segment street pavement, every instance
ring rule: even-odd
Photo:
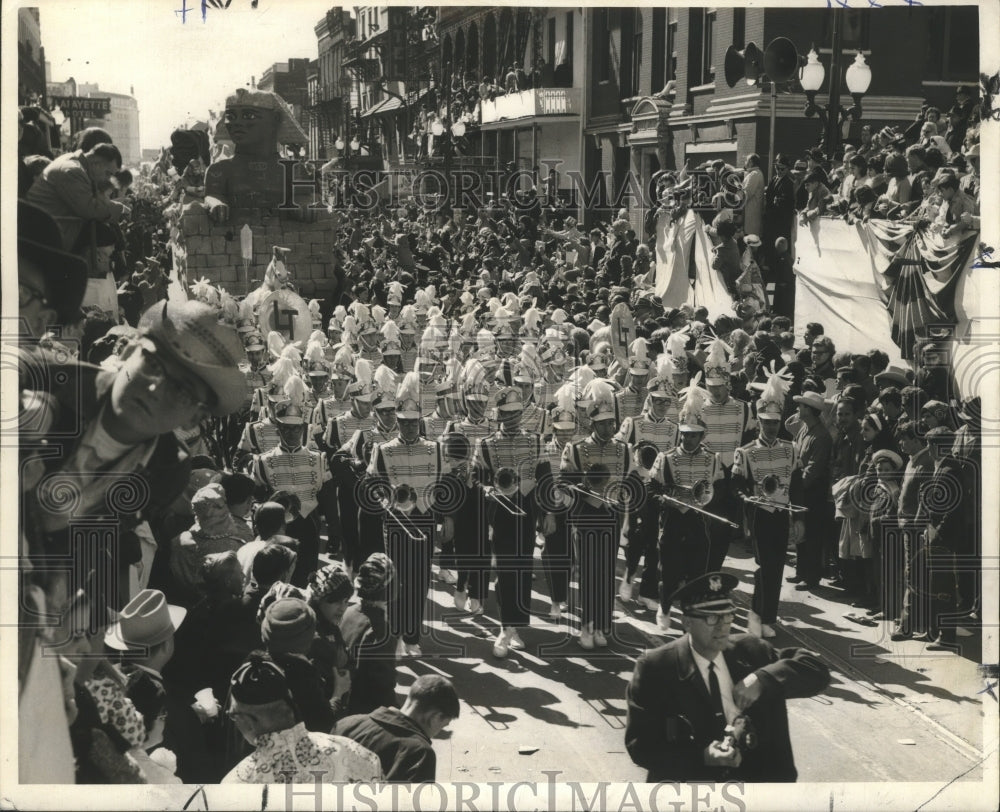
[[[424,656],[399,661],[398,691],[401,700],[415,676],[435,672],[452,678],[462,700],[462,715],[436,743],[439,781],[517,781],[563,781],[643,781],[645,772],[632,763],[624,747],[625,691],[639,653],[681,635],[675,610],[673,632],[660,633],[653,612],[616,598],[614,635],[607,650],[582,651],[564,621],[557,626],[546,619],[549,606],[540,560],[536,557],[532,626],[521,633],[527,648],[502,660],[492,656],[492,642],[499,628],[496,602],[492,590],[484,616],[475,618],[454,608],[451,588],[434,575],[431,608],[422,645]],[[890,643],[886,629],[863,627],[843,618],[850,604],[836,600],[839,590],[822,586],[813,592],[800,592],[784,584],[775,646],[804,646],[824,655],[833,675],[830,687],[822,696],[788,701],[790,725],[800,782],[859,782],[983,780],[980,768],[984,702],[995,716],[996,700],[986,693],[975,663],[979,662],[978,636],[960,637],[961,653],[931,653],[919,642]],[[741,604],[733,631],[745,631],[754,563],[742,542],[733,542],[725,569],[740,577],[737,600]],[[569,623],[578,628],[578,616],[570,602]]]

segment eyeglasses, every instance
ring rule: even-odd
[[[228,123],[232,123],[238,120],[249,121],[255,121],[263,119],[263,113],[253,109],[246,109],[239,113],[235,111],[228,110],[224,113],[223,118],[224,122]]]
[[[48,307],[50,303],[49,299],[39,290],[23,283],[18,283],[19,305],[20,308],[25,308],[34,301],[38,301],[42,307]]]
[[[704,622],[707,626],[715,626],[722,622],[732,622],[735,618],[735,612],[726,612],[724,613],[690,613],[690,616],[696,617]]]
[[[157,382],[167,384],[162,393],[164,397],[171,400],[178,405],[190,408],[200,407],[208,409],[208,405],[189,385],[168,373],[165,365],[154,351],[144,348],[142,350],[143,372],[144,376]]]

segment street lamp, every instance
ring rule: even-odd
[[[800,70],[799,81],[807,97],[804,113],[806,117],[819,116],[824,128],[823,148],[831,157],[840,140],[841,125],[848,120],[856,121],[862,118],[861,100],[871,85],[872,71],[859,49],[853,62],[844,73],[843,80],[848,93],[852,96],[854,104],[848,111],[840,105],[841,79],[840,65],[842,56],[841,14],[834,10],[832,24],[831,63],[830,69],[831,79],[829,103],[825,106],[816,104],[816,98],[825,78],[826,72],[814,45],[810,51],[805,64]]]

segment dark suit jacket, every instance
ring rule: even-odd
[[[369,714],[348,716],[337,723],[333,732],[356,741],[379,757],[387,782],[423,782],[434,781],[436,772],[436,756],[426,732],[415,722],[393,707],[382,707]]]
[[[646,652],[640,657],[627,692],[628,710],[625,743],[633,762],[648,769],[647,781],[737,780],[751,782],[794,782],[797,776],[789,736],[785,698],[813,696],[825,689],[831,676],[817,654],[799,648],[776,650],[768,643],[750,635],[734,635],[732,648],[723,653],[734,685],[755,672],[763,687],[763,695],[743,713],[751,719],[759,739],[758,747],[745,753],[739,768],[706,767],[702,753],[713,740],[714,713],[708,689],[693,659],[688,635],[680,639]]]

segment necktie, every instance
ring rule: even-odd
[[[710,662],[708,666],[708,679],[710,692],[715,715],[717,733],[721,736],[726,726],[726,718],[722,701],[720,686],[715,670],[714,663]]]

